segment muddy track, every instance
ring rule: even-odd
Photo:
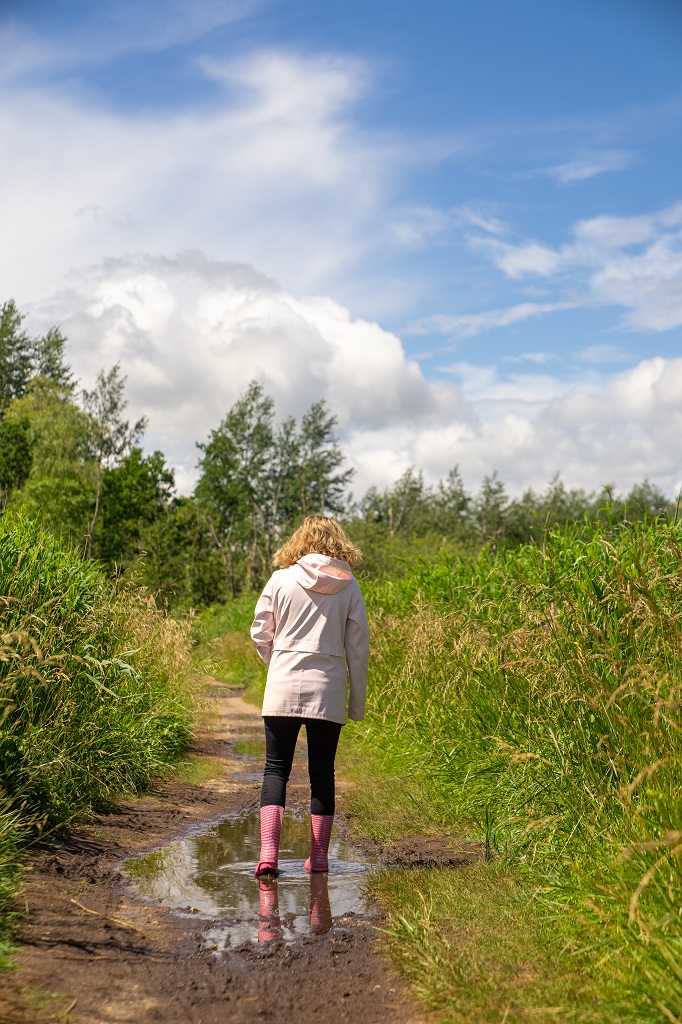
[[[154,850],[174,838],[200,831],[230,813],[256,806],[259,784],[239,778],[248,766],[230,751],[234,740],[260,736],[260,718],[253,707],[217,687],[212,692],[217,711],[211,727],[196,739],[191,752],[220,759],[225,774],[198,787],[172,782],[159,785],[150,797],[118,805],[112,813],[99,816],[60,846],[36,850],[29,862],[20,920],[17,970],[0,978],[0,1023],[7,1024],[108,1024],[115,1022],[177,1024],[239,1024],[267,1020],[282,1024],[310,1019],[322,1022],[352,1020],[358,1024],[416,1024],[424,1019],[407,997],[404,986],[378,953],[375,929],[361,917],[323,935],[305,937],[293,944],[273,942],[216,955],[205,948],[197,921],[140,898],[119,869],[124,858]],[[296,757],[289,803],[304,805],[308,796],[304,759]]]

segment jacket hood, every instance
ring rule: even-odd
[[[334,594],[345,588],[354,578],[350,566],[344,561],[319,554],[311,553],[300,558],[290,569],[296,580],[303,588],[317,593]]]

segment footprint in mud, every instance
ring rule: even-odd
[[[309,855],[310,829],[308,817],[289,810],[285,813],[279,862],[280,876],[272,881],[257,881],[253,875],[260,844],[259,811],[230,817],[207,834],[175,841],[157,852],[125,862],[124,870],[142,894],[177,910],[200,915],[206,923],[203,932],[206,947],[219,951],[247,942],[294,941],[306,935],[326,933],[348,913],[366,915],[368,911],[362,892],[362,878],[374,862],[337,835],[333,836],[330,848],[330,870],[328,874],[308,875],[304,869],[304,859]]]

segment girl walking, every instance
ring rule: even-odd
[[[323,516],[308,516],[272,559],[277,567],[257,602],[251,635],[268,670],[262,713],[265,728],[266,760],[260,803],[261,851],[255,877],[277,875],[280,835],[286,794],[297,738],[302,724],[306,727],[311,798],[311,855],[304,865],[308,872],[328,871],[328,851],[335,807],[334,764],[340,731],[347,717],[359,721],[364,717],[369,647],[366,611],[361,592],[351,568],[359,563],[361,554],[334,520]]]

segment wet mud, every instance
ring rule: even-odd
[[[296,757],[283,838],[281,879],[260,886],[251,875],[257,820],[261,726],[257,712],[228,689],[214,685],[210,691],[217,710],[213,725],[195,741],[193,752],[219,758],[225,774],[198,787],[169,781],[143,799],[120,803],[111,814],[98,816],[59,845],[37,848],[27,865],[25,898],[18,907],[20,948],[16,971],[0,978],[0,1024],[152,1024],[242,1024],[269,1019],[279,1024],[352,1020],[360,1024],[417,1024],[423,1020],[401,982],[380,955],[377,940],[378,909],[366,906],[361,895],[362,874],[384,851],[358,851],[336,835],[331,853],[337,872],[310,878],[301,870],[306,841],[307,776],[303,757]]]

